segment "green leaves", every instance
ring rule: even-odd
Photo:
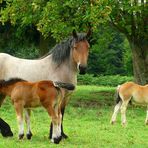
[[[46,38],[50,32],[52,35],[56,40],[60,40],[64,37],[70,34],[74,28],[78,30],[79,31],[85,31],[85,33],[88,29],[88,23],[91,23],[92,27],[95,31],[100,23],[103,23],[108,20],[108,16],[111,11],[111,9],[108,5],[108,1],[106,0],[100,0],[102,1],[96,0],[92,1],[86,0],[87,1],[79,0],[47,0],[43,1],[43,0],[10,0],[5,3],[3,2],[4,5],[1,7],[0,16],[0,21],[3,25],[4,24],[9,21],[12,25],[16,25],[22,29],[23,29],[24,26],[27,26],[32,24],[37,27],[37,30],[41,32]]]

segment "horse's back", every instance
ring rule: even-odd
[[[135,86],[137,85],[133,82],[127,82],[123,84],[118,87],[118,91],[120,96],[122,97],[120,98],[124,98],[126,96],[128,98],[132,96],[134,86]]]
[[[24,79],[30,81],[36,81],[44,79],[48,79],[49,64],[50,62],[49,60],[45,58],[46,59],[37,59],[33,60],[27,59],[23,59],[12,56],[8,54],[2,53],[0,53],[0,67],[1,71],[0,72],[0,79],[4,79],[5,80],[16,77]]]

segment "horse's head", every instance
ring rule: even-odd
[[[77,34],[75,30],[73,32],[74,43],[73,41],[73,57],[74,61],[77,65],[77,69],[78,69],[80,74],[84,74],[86,73],[87,63],[89,52],[89,44],[87,40],[87,38],[90,33],[91,32],[86,33],[88,34],[86,35]]]

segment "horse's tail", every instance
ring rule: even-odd
[[[115,96],[116,104],[118,104],[121,100],[122,102],[122,100],[119,94],[119,90],[121,85],[118,85],[116,91]]]
[[[57,82],[53,82],[55,87],[64,88],[68,90],[74,90],[75,88],[75,86],[73,84],[69,83]]]

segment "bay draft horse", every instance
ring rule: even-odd
[[[116,104],[114,108],[114,112],[111,119],[111,123],[114,124],[116,120],[117,115],[119,111],[120,109],[121,111],[121,122],[123,126],[126,125],[126,111],[128,103],[133,99],[133,101],[134,101],[139,104],[148,105],[148,89],[148,85],[142,86],[137,84],[133,82],[127,82],[123,84],[118,86],[117,89],[117,93]],[[147,107],[147,113],[145,121],[145,124],[148,124],[148,106]]]
[[[89,30],[87,34],[85,33],[78,33],[77,34],[75,30],[73,30],[73,35],[68,38],[69,39],[64,40],[51,49],[48,54],[39,59],[30,60],[26,59],[17,58],[5,53],[0,53],[0,79],[5,80],[16,77],[21,78],[25,80],[33,82],[37,81],[46,80],[58,81],[62,82],[71,83],[75,85],[77,84],[77,75],[78,71],[81,74],[85,74],[86,70],[88,57],[89,53],[89,44],[87,40],[87,39],[90,35],[91,31]],[[67,104],[70,96],[72,92],[64,89],[62,90],[64,95],[61,105],[62,121],[64,116],[65,107]],[[63,138],[67,138],[67,136],[63,131],[63,127],[61,123],[62,135]],[[0,98],[0,102],[2,102],[5,97],[6,96],[4,96]],[[50,134],[50,138],[52,137],[52,133],[51,131]],[[51,124],[51,130],[52,132],[52,122]]]
[[[31,129],[30,126],[30,109],[34,107],[41,106],[43,106],[47,111],[52,120],[53,126],[51,141],[57,144],[59,143],[62,137],[61,132],[61,117],[62,117],[60,108],[61,106],[62,97],[62,93],[60,88],[64,88],[70,90],[74,90],[75,86],[73,84],[57,82],[49,81],[29,82],[18,78],[14,78],[7,81],[3,80],[0,81],[0,93],[1,95],[10,96],[12,102],[14,106],[16,113],[19,126],[19,139],[22,139],[24,135],[23,116],[23,111],[24,107],[26,111],[25,117],[27,126],[27,139],[31,139],[32,135]]]

